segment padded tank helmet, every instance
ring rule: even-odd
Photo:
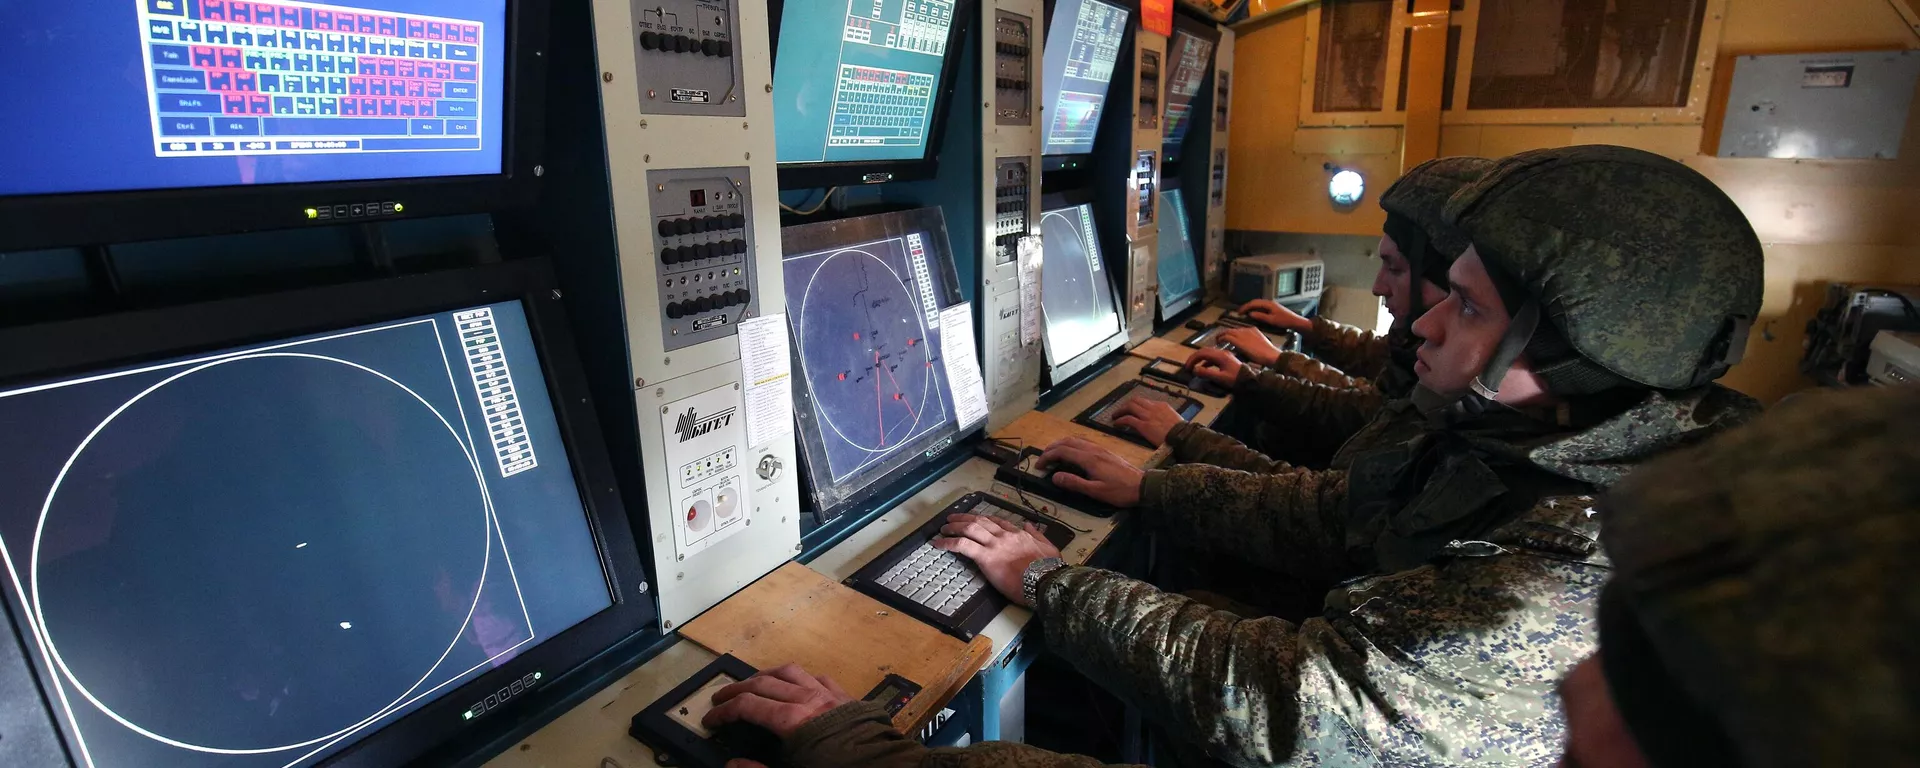
[[[1734,202],[1708,179],[1677,161],[1626,147],[1593,145],[1524,152],[1498,161],[1483,178],[1450,198],[1443,217],[1468,235],[1514,317],[1507,336],[1474,386],[1474,394],[1491,401],[1508,367],[1524,352],[1555,395],[1584,395],[1619,387],[1686,389],[1710,383],[1740,359],[1763,292],[1763,254],[1756,234]]]
[[[1379,203],[1387,215],[1384,231],[1394,242],[1410,267],[1413,317],[1424,312],[1418,281],[1423,279],[1444,287],[1449,286],[1448,269],[1470,244],[1465,234],[1444,219],[1444,209],[1451,196],[1484,176],[1495,164],[1488,158],[1461,156],[1435,159],[1422,163],[1401,176],[1381,197]]]

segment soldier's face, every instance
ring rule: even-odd
[[[1493,355],[1510,322],[1509,313],[1477,252],[1470,248],[1449,270],[1452,291],[1414,322],[1411,330],[1424,340],[1418,350],[1415,370],[1422,385],[1440,395],[1465,394],[1475,376],[1481,372]]]
[[[1613,701],[1601,668],[1601,653],[1597,652],[1573,668],[1560,683],[1559,692],[1567,723],[1567,740],[1565,753],[1559,765],[1563,768],[1647,768],[1648,764],[1638,748]]]
[[[1372,287],[1372,293],[1382,298],[1387,308],[1398,323],[1412,322],[1412,303],[1410,293],[1410,265],[1392,238],[1383,235],[1379,243],[1378,250],[1381,263]],[[1420,279],[1421,307],[1431,308],[1445,299],[1447,292],[1445,288],[1428,280]]]

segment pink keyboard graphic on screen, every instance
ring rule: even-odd
[[[473,151],[482,149],[483,26],[480,22],[299,2],[244,2],[237,0],[133,0],[140,3],[156,154],[161,157],[419,151]]]

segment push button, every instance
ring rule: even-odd
[[[684,219],[678,219],[673,222],[675,235],[686,235],[693,233],[693,224],[690,220]]]
[[[654,50],[659,47],[661,36],[657,33],[650,31],[641,33],[639,42],[643,50]]]
[[[701,52],[705,55],[711,57],[719,55],[719,41],[708,39],[701,42]]]
[[[681,302],[672,302],[667,305],[666,312],[667,316],[671,319],[679,319],[685,316],[685,311]]]
[[[660,237],[669,237],[674,235],[674,224],[672,220],[664,219],[657,224],[657,230]]]

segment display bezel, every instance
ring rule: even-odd
[[[544,121],[550,0],[507,0],[507,43],[500,173],[483,175],[72,193],[0,197],[0,252],[105,244],[419,218],[499,210],[530,205],[537,196],[545,145]],[[400,204],[397,212],[346,218],[309,218],[309,208],[363,205],[370,202]]]
[[[657,627],[658,608],[648,591],[640,550],[619,495],[598,419],[589,397],[563,303],[545,261],[537,260],[442,272],[0,330],[0,388],[86,372],[518,299],[524,309],[609,593],[610,606],[316,764],[327,768],[401,765],[453,742],[470,740],[469,729],[480,722],[504,726],[535,715],[540,697],[525,694],[588,683],[567,674],[583,669],[588,662],[629,637]],[[511,697],[488,698],[539,672],[539,681]],[[46,715],[61,726],[62,743],[77,766],[71,734],[49,707]],[[46,708],[48,700],[37,690],[13,692]],[[47,672],[34,654],[27,654],[38,674]],[[25,698],[12,698],[7,705],[24,704]]]

